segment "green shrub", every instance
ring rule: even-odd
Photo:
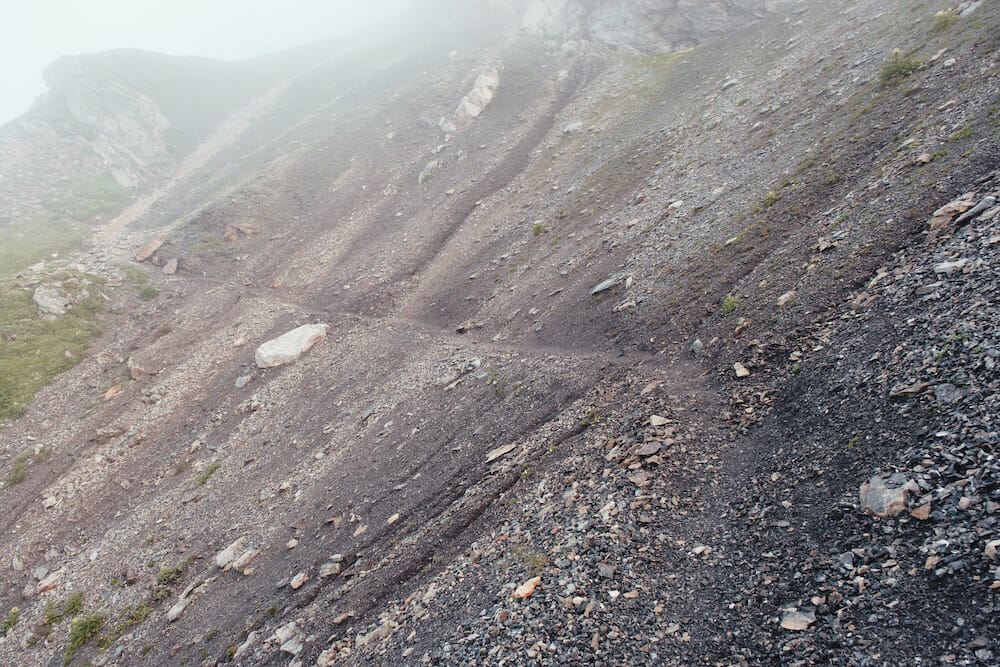
[[[721,312],[723,316],[727,316],[736,310],[740,302],[740,297],[737,295],[728,295],[723,301],[721,307]]]
[[[20,619],[19,616],[19,607],[13,607],[5,618],[0,624],[0,637],[4,637],[12,629],[17,625]]]
[[[68,598],[65,604],[65,613],[69,616],[74,616],[81,611],[84,597],[82,592],[76,592]]]
[[[201,475],[196,478],[196,482],[200,485],[206,484],[208,480],[219,468],[219,464],[211,464]]]
[[[953,10],[951,8],[937,12],[933,20],[932,31],[936,33],[945,31],[955,24],[958,18],[955,14]]]
[[[146,285],[140,289],[139,294],[138,292],[139,298],[143,301],[148,301],[153,299],[157,297],[160,291],[155,287],[151,285]]]
[[[531,232],[536,237],[547,231],[547,229],[541,222],[537,222],[532,225]]]
[[[118,267],[124,282],[138,288],[148,283],[149,279],[148,273],[138,266],[134,264],[123,264]]]
[[[69,636],[69,643],[67,647],[64,659],[64,664],[68,664],[72,659],[76,651],[96,636],[103,626],[105,621],[105,614],[101,613],[95,613],[74,619],[71,628]]]
[[[958,141],[964,140],[970,138],[973,134],[973,128],[970,126],[966,126],[956,131],[949,137],[949,141],[953,142]]]
[[[881,80],[884,85],[894,85],[922,67],[922,63],[918,60],[908,56],[904,56],[899,49],[894,49],[891,55],[890,60],[883,65],[881,72]]]
[[[773,206],[781,200],[781,196],[778,192],[774,190],[770,190],[761,201],[761,209],[767,209]]]

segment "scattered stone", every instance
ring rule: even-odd
[[[513,451],[517,446],[514,442],[509,444],[500,446],[490,451],[487,455],[486,462],[489,463]]]
[[[239,552],[240,554],[244,549],[246,538],[240,537],[216,555],[215,562],[218,567],[224,570],[228,568]]]
[[[806,629],[815,622],[816,618],[814,612],[804,612],[793,610],[783,613],[781,620],[781,627],[787,630],[794,631],[802,631]]]
[[[890,399],[895,400],[904,400],[912,398],[923,392],[926,389],[931,386],[929,382],[917,382],[899,389],[893,390],[890,394]]]
[[[649,422],[651,426],[656,427],[660,427],[664,426],[669,423],[669,420],[659,415],[654,415],[649,416]]]
[[[600,293],[608,290],[614,286],[617,282],[617,278],[609,278],[593,287],[590,292],[591,295],[596,295]]]
[[[318,576],[322,579],[339,574],[341,571],[341,564],[336,562],[328,562],[323,564],[320,568]]]
[[[341,625],[351,618],[355,617],[355,613],[352,609],[352,611],[344,612],[338,615],[332,620],[335,625]]]
[[[36,587],[36,593],[42,593],[54,589],[61,581],[64,570],[60,569],[47,575],[39,581]]]
[[[787,305],[794,303],[794,301],[796,294],[794,290],[791,290],[786,292],[779,297],[776,304],[780,307],[784,307]]]
[[[860,487],[860,501],[863,510],[878,517],[896,516],[906,510],[907,498],[910,487],[906,485],[891,488],[886,485],[886,480],[878,476],[874,476]]]
[[[178,267],[178,258],[172,258],[165,264],[161,270],[163,274],[170,276],[175,275],[177,271]]]
[[[123,391],[123,385],[117,384],[108,389],[103,396],[103,400],[107,401],[113,398],[119,394]]]
[[[541,576],[536,576],[526,581],[517,587],[514,592],[514,597],[521,599],[529,597],[534,593],[537,586],[541,580]]]
[[[330,328],[327,324],[310,324],[301,326],[264,343],[257,348],[255,355],[255,362],[259,368],[270,368],[293,362],[312,347],[317,342],[325,338]]]
[[[289,584],[291,588],[297,590],[309,580],[308,574],[304,572],[300,572],[291,579]]]
[[[751,375],[750,371],[740,362],[736,362],[733,366],[735,373],[737,378],[745,378]]]

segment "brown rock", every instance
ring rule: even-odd
[[[178,266],[178,260],[176,257],[171,259],[163,266],[162,271],[165,275],[173,275],[176,273]]]
[[[161,235],[157,235],[152,239],[138,251],[134,258],[136,262],[141,262],[151,258],[156,252],[165,242],[165,236]]]
[[[514,596],[520,599],[523,599],[531,596],[542,579],[539,575],[526,581],[517,587],[514,592]]]
[[[911,385],[895,390],[890,393],[890,399],[895,400],[905,400],[914,397],[922,392],[927,388],[931,386],[929,382],[918,382]]]
[[[790,611],[782,615],[781,623],[781,627],[787,630],[796,631],[806,630],[811,624],[815,622],[815,614],[810,612]]]

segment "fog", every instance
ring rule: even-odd
[[[257,56],[308,43],[375,28],[380,21],[412,4],[416,0],[290,0],[175,0],[170,3],[153,0],[6,0],[0,28],[0,125],[27,111],[35,97],[46,90],[40,72],[60,55],[95,52],[118,48],[135,48],[177,55],[192,55],[231,60]]]

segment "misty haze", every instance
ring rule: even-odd
[[[800,0],[549,0],[179,3],[152,7],[108,1],[71,5],[15,2],[0,29],[4,87],[0,135],[0,663],[12,665],[771,665],[999,664],[1000,402],[1000,6],[987,2]]]

